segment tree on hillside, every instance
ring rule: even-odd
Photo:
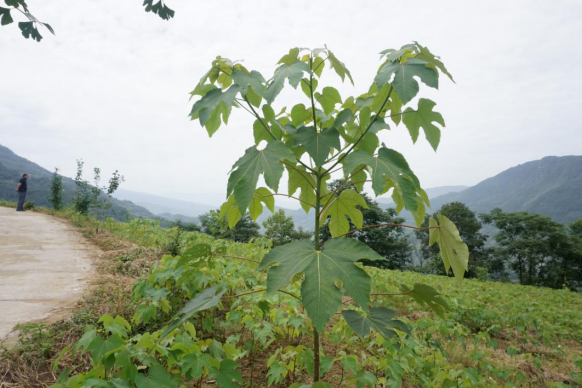
[[[64,192],[62,180],[62,176],[58,173],[60,169],[56,168],[55,169],[50,185],[50,194],[47,200],[52,203],[54,209],[59,210],[63,208],[63,192]]]
[[[239,242],[247,242],[253,238],[259,237],[260,226],[250,218],[248,212],[244,215],[233,229],[230,229],[226,218],[220,218],[220,214],[219,210],[212,210],[198,217],[200,218],[202,228],[202,232],[217,238],[231,239],[231,240]]]
[[[13,15],[18,13],[22,15],[24,20],[17,24],[20,29],[22,34],[26,39],[31,38],[39,43],[43,37],[38,28],[40,24],[54,35],[55,33],[52,27],[47,23],[42,22],[35,17],[30,11],[28,6],[25,0],[4,0],[6,7],[0,6],[0,25],[4,26],[14,22]],[[174,11],[167,6],[163,0],[144,0],[143,4],[146,12],[151,12],[157,15],[164,20],[168,20],[174,16]]]
[[[438,214],[442,214],[454,222],[458,229],[462,239],[467,245],[469,249],[469,263],[467,277],[476,277],[476,267],[488,267],[488,261],[489,251],[484,247],[487,236],[480,232],[482,225],[475,213],[469,209],[466,205],[460,202],[452,202],[442,206],[441,209],[433,214],[433,218]],[[415,235],[421,242],[420,254],[426,261],[431,272],[443,275],[446,275],[445,269],[443,265],[437,249],[434,245],[430,247],[428,246],[429,238],[429,230],[416,230]],[[429,223],[429,215],[426,215],[421,227],[427,227]]]
[[[83,179],[83,173],[84,163],[82,159],[78,159],[77,162],[77,170],[75,178],[76,192],[73,198],[73,209],[77,212],[83,215],[88,215],[90,210],[91,205],[94,201],[93,196],[95,194],[91,189],[89,182]]]
[[[296,231],[292,217],[286,215],[284,209],[279,209],[270,216],[262,223],[265,230],[264,236],[272,241],[273,246],[283,245],[292,241],[303,239],[307,239],[312,237],[312,233],[305,231],[301,228]]]
[[[384,210],[379,206],[377,202],[371,199],[367,194],[362,192],[361,194],[368,208],[359,206],[363,216],[363,225],[364,229],[357,231],[355,226],[351,224],[349,237],[357,239],[365,243],[385,258],[385,261],[379,262],[363,262],[366,264],[388,269],[406,269],[411,263],[411,257],[412,249],[409,240],[405,234],[404,228],[399,226],[371,228],[365,228],[380,224],[392,224],[397,225],[405,223],[405,219],[397,216],[396,211],[392,208]],[[320,237],[322,241],[326,241],[332,237],[329,228],[330,219],[328,218],[322,227]],[[338,189],[334,196],[339,196],[346,189],[357,190],[353,184],[348,184]],[[342,182],[341,180],[333,181],[328,185],[330,192],[334,192]]]
[[[495,255],[504,260],[507,265],[519,275],[520,284],[541,285],[556,288],[566,285],[573,288],[582,281],[581,267],[582,253],[578,247],[576,238],[577,224],[569,230],[563,225],[546,216],[524,212],[505,213],[501,209],[497,208],[486,214],[480,216],[485,223],[493,224],[499,231],[495,238],[498,245],[495,249]]]

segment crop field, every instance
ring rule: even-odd
[[[266,271],[256,271],[257,263],[266,252],[262,240],[247,244],[236,243],[193,232],[178,234],[175,229],[162,229],[153,221],[135,220],[128,224],[111,221],[99,225],[117,236],[145,247],[162,247],[178,243],[181,256],[164,255],[133,287],[133,319],[104,315],[98,325],[89,328],[78,343],[62,352],[90,353],[94,369],[71,377],[63,376],[55,387],[81,387],[104,386],[107,373],[117,373],[114,387],[126,387],[124,379],[135,380],[137,387],[223,387],[301,387],[310,383],[314,368],[310,321],[301,306],[298,280],[280,292],[269,294],[265,292]],[[321,382],[312,385],[318,387],[566,387],[582,385],[582,295],[568,290],[556,290],[474,280],[458,282],[451,278],[365,267],[372,280],[372,304],[396,311],[394,329],[383,333],[373,329],[361,337],[353,331],[339,311],[321,334]],[[429,285],[442,294],[437,311],[446,306],[448,310],[440,314],[410,297],[402,286],[412,288],[417,282]],[[222,291],[211,301],[216,307],[192,314],[190,319],[177,320],[186,309],[197,309],[189,300],[209,289]],[[192,255],[202,243],[211,245],[212,255]],[[353,301],[344,295],[343,303],[347,308]],[[141,373],[146,365],[149,369],[148,375]]]

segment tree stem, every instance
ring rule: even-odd
[[[320,360],[319,353],[320,355],[319,344],[320,346],[319,339],[319,335],[318,331],[314,328],[313,336],[314,342],[313,346],[314,354],[314,382],[316,382],[320,380]]]
[[[320,219],[321,197],[321,186],[322,180],[321,167],[317,169],[316,178],[316,185],[315,192],[316,196],[315,219],[314,246],[316,251],[320,251]],[[313,332],[313,338],[314,342],[313,346],[314,358],[314,380],[315,382],[319,381],[319,367],[320,363],[319,340],[319,335],[318,331],[314,327]]]

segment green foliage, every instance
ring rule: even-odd
[[[303,231],[302,229],[296,230],[292,217],[288,217],[283,209],[279,209],[270,216],[267,220],[262,223],[265,230],[264,236],[272,241],[273,246],[280,246],[296,240],[307,239],[311,237],[312,233]]]
[[[521,284],[540,285],[556,288],[566,286],[576,289],[582,284],[582,251],[577,234],[577,224],[570,228],[570,234],[566,227],[545,216],[523,212],[506,213],[499,209],[494,209],[489,213],[481,216],[485,223],[494,225],[499,231],[495,237],[497,246],[492,253],[517,273]]]
[[[343,290],[347,295],[351,296],[364,311],[368,311],[370,289],[368,276],[355,262],[365,259],[371,261],[382,260],[381,256],[364,244],[358,241],[349,239],[333,239],[326,242],[323,248],[315,250],[310,240],[303,240],[290,243],[273,249],[264,257],[258,269],[263,269],[273,264],[277,264],[268,270],[267,289],[269,293],[275,292],[280,288],[288,285],[296,274],[304,272],[305,278],[301,287],[303,303],[314,326],[318,331],[322,331],[328,321],[341,305],[342,291],[335,285],[335,279],[339,279],[343,285]]]
[[[44,23],[39,20],[31,13],[25,0],[4,0],[4,2],[9,8],[0,7],[0,25],[5,26],[14,22],[11,12],[16,10],[25,17],[29,21],[23,22],[19,22],[18,25],[22,34],[26,39],[31,38],[39,43],[43,38],[38,29],[38,24],[42,25],[50,32],[55,35],[53,28],[48,23]],[[174,17],[174,11],[165,4],[164,0],[144,0],[145,11],[154,13],[164,20],[168,20]]]
[[[163,0],[158,0],[154,5],[154,0],[144,0],[145,12],[152,12],[157,15],[164,20],[168,20],[174,17],[174,11],[167,6]]]
[[[231,240],[239,242],[248,242],[252,239],[260,236],[259,232],[260,226],[250,218],[248,213],[241,217],[239,219],[234,228],[230,230],[227,218],[221,218],[219,211],[212,210],[198,217],[201,222],[203,232],[215,237],[231,239]]]
[[[389,338],[396,334],[395,328],[408,334],[410,332],[407,326],[401,321],[393,319],[397,314],[397,312],[383,307],[377,307],[375,308],[371,308],[367,316],[363,316],[355,311],[351,310],[346,310],[342,311],[342,315],[348,324],[356,334],[363,337],[369,335],[372,327],[385,338]]]
[[[443,215],[453,222],[458,229],[461,238],[467,246],[469,250],[469,258],[467,274],[468,277],[477,277],[477,272],[476,268],[480,266],[489,268],[493,272],[499,272],[495,270],[495,261],[490,254],[490,250],[484,247],[488,237],[481,232],[482,224],[478,219],[475,213],[462,203],[458,202],[453,202],[444,205],[436,212],[431,216],[435,217],[439,214]],[[429,230],[425,229],[415,230],[415,234],[421,245],[420,252],[423,261],[427,262],[430,271],[437,274],[448,275],[448,271],[441,265],[441,260],[438,256],[438,248],[428,246],[429,238]],[[429,217],[427,214],[423,222],[422,227],[426,229],[429,225]]]
[[[339,325],[350,324],[360,334],[367,335],[372,327],[381,333],[383,349],[399,347],[401,338],[393,335],[388,327],[408,332],[408,327],[389,309],[370,305],[371,279],[360,261],[384,261],[383,257],[359,240],[341,237],[350,231],[350,222],[358,229],[363,227],[362,209],[368,207],[365,198],[353,189],[340,189],[352,179],[365,180],[370,174],[376,196],[391,191],[398,210],[409,209],[420,225],[429,201],[417,178],[401,154],[380,144],[378,133],[389,127],[384,118],[403,114],[400,109],[420,92],[416,77],[429,86],[436,88],[441,64],[417,43],[396,51],[386,52],[386,58],[367,94],[343,99],[334,87],[319,85],[326,60],[342,80],[352,77],[343,63],[327,48],[313,50],[294,48],[281,58],[273,76],[267,80],[258,72],[218,56],[191,94],[200,97],[193,105],[190,115],[212,136],[223,123],[227,124],[233,107],[244,107],[256,119],[252,130],[256,142],[233,164],[228,181],[226,201],[218,212],[214,211],[200,218],[205,230],[216,236],[228,227],[233,231],[246,217],[247,208],[254,219],[263,211],[263,204],[272,209],[285,170],[290,171],[290,192],[302,191],[299,197],[307,210],[314,208],[314,240],[299,240],[273,248],[263,257],[258,267],[248,268],[238,278],[224,275],[225,257],[255,264],[257,260],[226,253],[210,246],[195,246],[184,251],[181,257],[165,257],[148,279],[139,281],[134,288],[134,299],[139,302],[134,319],[136,324],[147,324],[158,330],[129,338],[113,333],[106,339],[98,336],[87,346],[98,345],[91,355],[96,367],[111,368],[116,362],[116,351],[127,352],[136,370],[147,365],[148,373],[140,371],[133,380],[139,388],[165,384],[169,386],[200,369],[191,363],[192,356],[198,361],[205,353],[210,359],[202,374],[213,376],[219,388],[232,388],[242,381],[235,359],[242,352],[226,340],[223,344],[212,338],[203,345],[195,342],[198,330],[216,331],[212,316],[200,311],[206,308],[265,291],[261,289],[229,295],[233,287],[247,289],[266,282],[266,294],[251,313],[264,319],[282,309],[287,321],[287,336],[312,333],[313,349],[284,349],[277,352],[296,351],[296,359],[285,367],[289,372],[299,366],[313,377],[314,387],[326,386],[320,378],[331,369],[336,360],[321,353],[320,336],[348,297],[366,315],[345,311]],[[451,267],[460,279],[467,266],[468,251],[455,226],[440,214],[438,226],[432,218],[430,244],[437,242],[446,267]],[[301,92],[308,97],[309,109],[302,104],[295,105],[288,115],[286,107],[275,110],[273,104],[287,82],[294,90],[302,83]],[[271,321],[252,325],[251,352],[257,341],[264,349],[279,335],[285,336],[285,330],[276,331]],[[413,114],[421,117],[423,126],[435,148],[433,121],[437,121],[430,99]],[[411,293],[430,307],[443,309],[437,291],[423,292],[416,288]],[[278,382],[286,372],[280,367],[285,358],[270,361],[269,379]],[[343,169],[345,179],[330,193],[325,184],[336,170]],[[370,385],[376,382],[362,369],[354,372],[356,386]],[[300,300],[292,303],[288,299],[277,308],[271,307],[279,293]],[[328,221],[332,239],[320,242],[321,225]],[[253,320],[250,313],[233,314],[233,321],[244,324]],[[264,180],[267,188],[257,188],[260,179]],[[163,317],[171,318],[169,325],[163,324]],[[298,311],[301,305],[308,316]],[[386,370],[388,364],[374,369]],[[361,189],[361,182],[353,184]],[[300,289],[301,299],[295,294]]]
[[[91,188],[88,181],[84,180],[82,176],[83,172],[84,162],[81,160],[77,160],[77,170],[75,179],[76,189],[77,187],[76,193],[73,199],[73,209],[82,215],[88,215],[92,204],[97,199],[94,197],[95,193]]]
[[[404,229],[401,225],[405,222],[404,218],[397,217],[395,209],[383,209],[365,193],[361,193],[366,203],[366,207],[357,207],[361,211],[363,218],[362,227],[359,231],[354,224],[350,225],[348,237],[357,239],[366,244],[386,259],[382,261],[362,261],[366,265],[375,266],[380,268],[397,269],[406,269],[410,263],[411,246]],[[352,178],[351,184],[343,185],[341,180],[336,180],[330,183],[328,189],[337,195],[348,189],[357,190]],[[329,227],[330,218],[321,228],[320,238],[324,241],[331,238]]]
[[[34,202],[30,201],[26,201],[23,206],[24,210],[31,210],[35,208],[35,206]]]
[[[50,195],[48,198],[52,205],[55,210],[59,210],[63,208],[63,191],[62,177],[58,173],[59,169],[55,167],[55,171],[52,178],[50,186]]]
[[[462,280],[464,274],[468,267],[468,261],[469,253],[467,245],[464,244],[456,227],[448,218],[441,214],[437,214],[438,222],[432,217],[429,218],[429,245],[438,244],[445,267],[447,273],[451,267],[454,275],[458,280]]]
[[[215,379],[218,387],[282,385],[299,387],[310,385],[314,374],[314,351],[305,347],[312,328],[297,298],[301,286],[296,279],[282,292],[267,294],[263,292],[267,274],[257,270],[254,262],[226,258],[220,255],[240,256],[259,261],[266,252],[254,244],[240,244],[194,232],[185,232],[182,256],[165,256],[133,286],[135,317],[127,321],[114,315],[104,317],[86,332],[77,345],[63,351],[63,358],[68,357],[68,352],[82,353],[95,360],[94,368],[81,370],[69,378],[68,386],[112,383],[115,387],[134,387],[138,383],[163,379],[163,386],[195,385]],[[354,309],[364,327],[370,324],[370,330],[361,339],[353,335],[348,322],[338,315],[321,334],[327,346],[321,351],[320,378],[334,383],[337,388],[368,387],[378,384],[426,387],[443,386],[479,388],[501,386],[548,386],[576,373],[571,344],[582,341],[582,313],[579,308],[582,297],[576,292],[518,285],[467,280],[461,288],[452,279],[403,271],[393,271],[366,267],[374,297],[369,313]],[[100,226],[116,235],[149,247],[164,247],[173,232],[149,221],[135,220],[128,224],[109,220]],[[200,310],[172,329],[170,323],[184,316],[177,312],[205,292],[209,300],[218,299],[214,291],[223,292],[217,307],[221,311]],[[392,327],[380,319],[375,327],[369,318],[383,304],[400,315],[391,317]],[[354,304],[344,295],[344,310]],[[54,373],[59,375],[64,369],[57,364]],[[321,381],[315,386],[331,386]],[[45,337],[35,336],[37,343]],[[536,373],[526,373],[535,367]]]
[[[302,302],[314,326],[314,342],[317,350],[318,335],[341,305],[341,289],[353,298],[364,311],[368,312],[369,282],[365,272],[354,263],[361,260],[382,261],[381,257],[360,241],[332,239],[320,245],[320,226],[329,220],[328,226],[332,237],[342,237],[350,231],[350,221],[358,230],[363,227],[362,208],[367,208],[366,200],[359,192],[350,189],[329,193],[325,185],[338,164],[342,164],[345,178],[342,186],[353,178],[363,181],[353,185],[360,190],[369,173],[375,194],[379,195],[391,191],[399,213],[404,207],[412,213],[418,224],[422,223],[429,199],[402,154],[379,143],[378,132],[389,127],[384,118],[408,113],[411,117],[405,121],[415,142],[421,126],[435,151],[440,141],[440,129],[431,123],[436,122],[444,126],[441,115],[433,111],[434,102],[421,98],[417,111],[400,109],[420,92],[415,76],[428,86],[438,88],[439,69],[446,72],[443,63],[418,43],[383,52],[385,60],[367,94],[343,99],[337,90],[329,85],[317,90],[325,61],[329,61],[330,65],[343,81],[346,75],[354,83],[344,64],[327,48],[313,50],[293,48],[281,58],[272,78],[267,80],[257,71],[247,69],[239,63],[218,56],[191,94],[202,96],[193,105],[190,116],[206,128],[211,137],[222,124],[228,122],[233,107],[243,106],[256,119],[253,128],[255,143],[268,142],[262,150],[252,145],[233,165],[227,185],[227,202],[221,207],[220,218],[225,218],[232,230],[253,202],[258,204],[258,210],[251,209],[252,218],[263,210],[260,198],[276,195],[285,167],[289,173],[289,196],[301,189],[299,200],[307,213],[311,207],[315,210],[315,238],[313,243],[303,240],[274,248],[261,262],[259,269],[278,263],[268,271],[267,288],[270,294],[289,284],[296,275],[303,274]],[[438,242],[446,268],[451,266],[460,279],[467,267],[468,251],[453,224],[443,218],[431,237],[431,243]],[[307,108],[303,103],[294,105],[288,115],[284,106],[278,116],[272,106],[287,81],[295,90],[300,85],[311,106]],[[320,354],[314,351],[314,382],[319,380]],[[269,189],[257,196],[257,185],[261,175]],[[255,108],[261,108],[262,117]],[[392,119],[397,125],[400,119]]]

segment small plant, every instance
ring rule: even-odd
[[[484,267],[476,267],[475,269],[476,273],[476,277],[481,281],[487,281],[489,277],[488,273],[488,269]]]
[[[77,168],[75,180],[76,188],[76,193],[73,199],[73,207],[75,211],[83,215],[88,215],[90,210],[91,205],[94,201],[92,192],[90,187],[89,182],[83,179],[83,173],[84,163],[82,159],[78,159],[77,162]]]
[[[94,177],[94,185],[90,185],[89,182],[82,178],[84,163],[82,160],[77,160],[77,172],[75,180],[77,191],[73,201],[73,206],[76,211],[83,215],[88,215],[91,211],[99,218],[106,219],[111,205],[112,194],[119,188],[120,184],[124,181],[124,177],[116,170],[112,175],[107,186],[100,186],[101,176],[101,170],[97,167],[93,169]]]
[[[26,201],[23,206],[24,210],[31,210],[35,208],[35,205],[33,201]]]
[[[54,210],[61,210],[63,207],[63,195],[64,189],[63,191],[62,177],[59,173],[59,169],[56,167],[51,180],[50,187],[50,194],[48,200],[53,206]]]
[[[178,256],[180,253],[182,236],[184,232],[181,228],[177,227],[174,232],[171,236],[170,240],[166,246],[165,251],[169,254],[173,256]]]

